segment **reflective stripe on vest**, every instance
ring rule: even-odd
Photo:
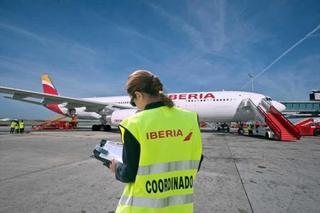
[[[195,160],[191,160],[189,161],[179,161],[166,163],[162,163],[154,164],[146,166],[141,166],[138,168],[138,172],[137,175],[145,175],[156,174],[166,172],[181,170],[185,170],[198,169],[199,163],[199,161]]]
[[[136,178],[134,183],[128,183],[125,188],[121,198],[116,213],[138,212],[146,212],[163,213],[165,207],[166,212],[193,212],[193,201],[192,197],[193,191],[193,182],[195,179],[202,151],[201,136],[197,121],[197,115],[193,112],[186,111],[175,107],[171,108],[164,106],[153,109],[142,111],[122,121],[120,127],[123,142],[125,143],[124,138],[125,132],[128,131],[136,138],[140,146],[140,158]]]
[[[136,197],[132,197],[122,196],[119,203],[122,205],[125,205],[139,207],[158,208],[168,207],[168,206],[181,204],[185,204],[192,203],[193,199],[192,194],[188,194],[186,195],[177,195],[164,198],[150,198]]]

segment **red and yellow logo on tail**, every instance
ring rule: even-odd
[[[41,77],[43,89],[43,92],[47,94],[54,95],[58,95],[58,91],[55,88],[48,75],[46,74],[42,75]],[[63,114],[58,104],[54,103],[50,103],[45,106],[52,111],[57,112],[55,113]]]
[[[41,77],[43,88],[43,92],[49,94],[54,95],[58,95],[58,91],[55,88],[48,75],[46,74],[42,75]]]

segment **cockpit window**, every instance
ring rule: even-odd
[[[273,100],[269,97],[266,97],[266,100],[271,101]]]

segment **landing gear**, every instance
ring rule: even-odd
[[[111,130],[111,126],[109,125],[92,125],[92,131],[110,131]]]
[[[111,126],[109,125],[103,125],[103,130],[106,131],[111,131]]]
[[[92,125],[92,131],[99,131],[100,130],[100,126],[99,128],[100,125]]]

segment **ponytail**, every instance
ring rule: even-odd
[[[154,75],[150,72],[145,70],[138,70],[129,75],[128,80],[126,86],[127,93],[131,96],[133,96],[134,92],[137,91],[144,92],[154,97],[159,97],[160,101],[164,102],[165,106],[171,107],[175,106],[172,100],[167,96],[163,93],[163,86],[161,82],[160,78]]]
[[[173,102],[168,96],[164,95],[162,91],[160,93],[159,91],[159,96],[161,101],[164,102],[165,106],[169,107],[170,108],[174,106],[174,103]]]

